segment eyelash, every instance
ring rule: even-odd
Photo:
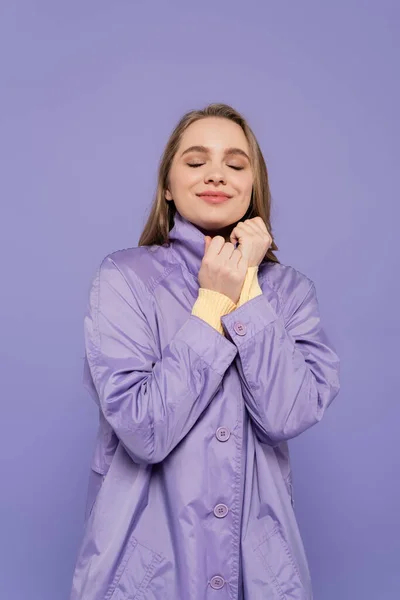
[[[200,163],[196,164],[187,163],[188,166],[194,168],[198,167],[203,166],[204,163]],[[238,171],[244,169],[244,167],[240,167],[229,165],[227,165],[231,168]]]

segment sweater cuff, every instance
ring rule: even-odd
[[[218,292],[204,288],[199,288],[199,294],[192,308],[192,315],[196,316],[205,321],[223,335],[224,335],[224,330],[221,323],[221,318],[222,316],[231,312],[236,308],[236,304],[227,296]]]
[[[238,303],[238,307],[242,305],[246,302],[262,294],[262,291],[259,285],[257,274],[258,272],[258,266],[254,266],[248,268],[244,283],[243,284],[241,294]]]

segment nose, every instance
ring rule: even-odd
[[[222,183],[226,183],[226,177],[222,169],[222,168],[219,167],[215,165],[210,167],[210,168],[205,176],[205,182],[208,183],[215,183],[213,184]]]

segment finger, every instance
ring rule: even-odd
[[[270,235],[270,234],[266,225],[264,221],[261,217],[258,216],[248,220],[249,224],[251,224],[259,229],[259,230],[263,235],[267,234]]]
[[[260,240],[263,244],[267,243],[269,248],[272,242],[272,237],[268,230],[268,229],[261,217],[256,217],[247,221],[248,225],[253,228],[254,233]]]
[[[206,250],[208,256],[212,258],[214,258],[219,255],[220,252],[225,242],[224,238],[221,236],[217,235],[212,238]]]
[[[232,231],[230,235],[230,242],[234,244],[236,244],[238,241],[238,239],[236,231],[236,226]]]
[[[248,220],[244,223],[255,235],[265,234],[265,230],[261,229],[261,226],[254,221],[254,219],[250,219],[252,220]]]
[[[220,252],[220,257],[225,260],[228,261],[230,260],[235,250],[235,246],[231,243],[229,242],[225,242],[223,247]]]
[[[239,242],[240,244],[240,240],[243,236],[248,230],[244,224],[243,222],[239,222],[233,229],[230,235],[230,239],[231,243],[235,243]]]
[[[238,248],[233,251],[230,261],[235,269],[238,269],[241,262],[241,261],[246,260],[243,256],[242,252]]]
[[[232,232],[231,235],[231,239],[238,242],[238,248],[244,255],[248,260],[252,244],[255,234],[254,230],[248,225],[242,222],[239,222]]]
[[[251,252],[252,245],[249,243],[240,243],[238,247],[238,249],[240,252],[243,258],[247,261],[249,261]]]

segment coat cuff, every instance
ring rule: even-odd
[[[231,312],[236,308],[236,304],[231,299],[225,295],[215,291],[203,288],[199,288],[199,294],[197,299],[192,308],[192,315],[196,316],[205,321],[223,335],[224,335],[224,330],[221,323],[221,317]]]
[[[251,304],[247,302],[233,313],[222,317],[221,320],[227,338],[235,344],[238,349],[246,345],[261,331],[265,330],[266,327],[279,318],[274,309],[264,294],[258,297]]]

